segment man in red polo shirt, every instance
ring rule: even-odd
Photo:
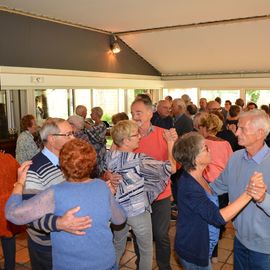
[[[167,143],[163,137],[164,129],[152,125],[150,121],[153,114],[152,107],[152,103],[150,100],[142,99],[137,99],[132,103],[131,108],[132,119],[138,123],[141,139],[139,143],[139,148],[135,150],[135,152],[144,153],[158,160],[164,161],[168,159]],[[170,202],[171,192],[170,182],[162,193],[158,197],[156,201],[152,205],[152,221],[153,235],[156,246],[156,258],[158,266],[160,270],[170,270],[170,242],[168,233],[170,224],[171,206]],[[178,136],[175,130],[173,130],[174,136]]]

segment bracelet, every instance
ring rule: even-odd
[[[23,186],[21,187],[24,188],[24,184],[23,184],[20,182],[15,182],[13,186],[14,188],[18,185],[19,185]]]

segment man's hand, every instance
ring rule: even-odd
[[[90,228],[92,225],[92,221],[90,217],[88,216],[80,217],[76,217],[75,215],[80,209],[80,205],[76,207],[69,210],[61,217],[57,218],[56,225],[58,230],[66,231],[67,232],[78,235],[84,235],[87,233],[83,230]]]
[[[263,180],[263,176],[261,173],[255,172],[253,172],[255,173],[251,176],[249,184],[247,188],[247,193],[257,202],[261,202],[264,200],[265,196],[265,192],[267,191],[267,187],[264,182]]]

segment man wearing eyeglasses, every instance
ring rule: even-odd
[[[73,138],[73,132],[72,127],[68,122],[63,119],[55,118],[51,118],[45,122],[40,131],[40,136],[44,145],[44,149],[33,158],[32,161],[33,162],[28,171],[24,191],[24,199],[28,199],[38,193],[53,185],[63,182],[65,179],[58,165],[59,163],[59,154],[61,149],[66,142]],[[49,214],[29,225],[27,230],[29,237],[28,242],[28,246],[32,269],[37,270],[52,270],[52,262],[50,232],[53,231],[62,230],[80,235],[84,233],[82,230],[90,227],[90,217],[74,217],[75,213],[79,211],[77,207],[66,212],[64,216],[60,217]]]

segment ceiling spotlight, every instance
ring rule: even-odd
[[[121,49],[117,40],[117,38],[114,34],[111,38],[111,44],[110,46],[113,53],[116,54],[120,52],[121,50]]]

